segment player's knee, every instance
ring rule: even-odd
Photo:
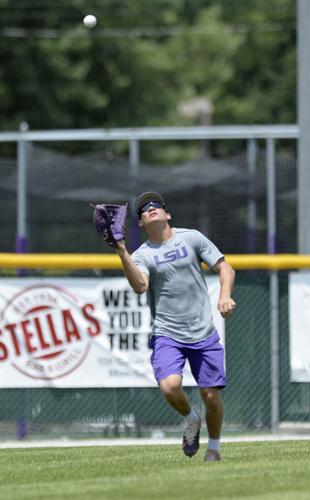
[[[181,378],[176,375],[172,375],[160,381],[160,388],[162,392],[166,395],[170,395],[174,394],[180,390],[181,388]]]
[[[220,391],[211,389],[207,389],[209,390],[205,390],[201,391],[201,395],[204,402],[206,406],[209,411],[215,411],[219,409],[222,405]]]

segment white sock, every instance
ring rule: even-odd
[[[208,449],[210,449],[218,451],[220,450],[220,439],[215,439],[209,438],[208,441]]]
[[[190,412],[185,418],[188,423],[193,423],[197,421],[199,417],[198,416],[196,412],[191,407],[191,411]]]

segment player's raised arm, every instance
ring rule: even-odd
[[[124,240],[120,240],[117,244],[116,250],[122,262],[125,275],[129,283],[135,292],[139,294],[146,292],[148,288],[149,284],[149,277],[145,273],[141,272],[137,265],[134,262],[131,256],[127,250],[125,244]]]
[[[125,243],[127,204],[123,205],[111,204],[96,204],[98,205],[89,204],[94,209],[93,216],[93,223],[95,224],[98,234],[102,236],[104,241],[113,248],[115,248],[122,261],[124,271],[129,283],[135,292],[139,294],[143,293],[148,290],[149,280],[147,274],[141,272],[138,267],[134,262],[126,248]]]

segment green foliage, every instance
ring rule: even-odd
[[[217,123],[223,123],[230,115],[233,123],[247,123],[251,124],[268,123],[296,123],[296,0],[248,0],[246,9],[243,2],[228,2],[221,0],[223,18],[243,34],[243,40],[233,58],[234,76],[227,84],[223,96],[223,105],[215,118]]]
[[[180,60],[179,69],[179,73],[183,75],[184,85],[184,97],[190,98],[196,96],[202,96],[210,100],[215,105],[215,112],[221,105],[222,90],[234,76],[234,68],[232,63],[232,59],[238,50],[238,48],[242,41],[242,36],[238,34],[232,34],[228,25],[221,20],[221,12],[219,6],[212,6],[207,9],[202,9],[198,18],[191,26],[184,26],[182,36],[174,39],[169,43],[173,46],[174,61]]]
[[[17,129],[21,121],[26,120],[32,129],[54,128],[115,127],[196,124],[199,117],[186,118],[178,113],[178,104],[196,96],[210,99],[214,108],[213,122],[219,124],[296,122],[296,51],[295,0],[252,0],[236,2],[229,0],[157,0],[153,2],[138,0],[91,0],[86,4],[85,0],[52,0],[26,2],[19,0],[0,0],[0,78],[1,130]],[[90,11],[98,16],[98,25],[91,31],[82,26],[82,17]]]

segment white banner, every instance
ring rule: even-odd
[[[80,278],[70,279],[49,279],[13,278],[0,280],[0,388],[25,387],[56,387],[60,388],[79,387],[144,387],[156,385],[150,362],[151,351],[148,346],[148,341],[151,330],[151,318],[145,294],[139,296],[133,292],[125,278],[97,279]],[[216,308],[219,291],[219,280],[217,276],[206,278],[213,304],[215,324],[224,342],[224,322]],[[194,381],[187,367],[184,376],[184,385],[194,385]]]
[[[295,272],[289,274],[289,321],[290,343],[290,359],[291,381],[296,382],[310,382],[310,272]]]

